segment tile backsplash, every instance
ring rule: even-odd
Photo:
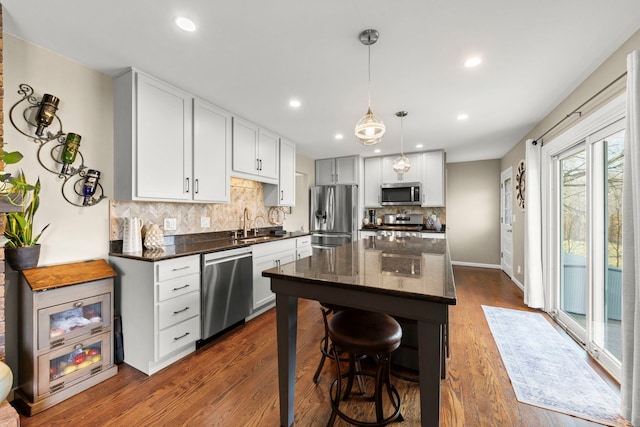
[[[276,222],[269,222],[269,214],[272,209],[281,209],[264,206],[264,198],[263,183],[231,177],[231,183],[230,204],[181,203],[126,201],[111,200],[110,205],[110,240],[122,240],[123,219],[129,217],[137,217],[142,218],[145,230],[152,223],[159,225],[165,236],[189,234],[242,229],[244,208],[248,208],[250,220],[248,224],[249,229],[281,225]],[[164,218],[176,218],[176,230],[164,230]],[[203,217],[209,217],[210,227],[201,227],[201,221]]]

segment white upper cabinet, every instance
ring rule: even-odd
[[[279,162],[280,167],[279,174],[279,185],[270,185],[268,184],[264,186],[264,200],[266,206],[295,206],[295,180],[296,158],[296,148],[295,144],[282,138],[280,139]]]
[[[232,122],[231,114],[215,106],[198,99],[194,99],[193,114],[193,128],[194,132],[193,141],[193,199],[199,201],[219,202],[228,203],[230,199],[230,174]]]
[[[443,150],[437,151],[422,152],[423,158],[422,199],[422,207],[445,207],[445,154]]]
[[[382,181],[382,157],[371,157],[364,159],[364,205],[368,208],[381,207],[380,200],[380,188]]]
[[[399,174],[393,170],[393,166],[394,160],[400,155],[389,156],[382,157],[382,183],[385,184],[407,182],[421,182],[423,177],[423,164],[422,153],[404,154],[409,160],[411,167],[407,173]]]
[[[316,160],[315,165],[315,175],[316,185],[346,184],[351,185],[358,185],[359,163],[360,159],[359,156],[349,156],[345,157],[333,158]]]
[[[124,200],[177,201],[228,201],[230,149],[229,117],[223,112],[199,102],[194,102],[193,96],[161,81],[131,69],[114,78],[114,169],[115,199]],[[223,181],[227,188],[219,189]],[[194,116],[194,104],[198,110]],[[215,173],[211,173],[210,169],[216,169]],[[213,186],[217,187],[216,191],[211,190]],[[205,136],[209,131],[214,134]],[[215,168],[211,166],[212,162],[216,164]],[[228,192],[226,196],[219,192]]]
[[[255,180],[272,184],[277,184],[279,167],[279,136],[260,128],[254,124],[237,117],[233,117],[233,175],[243,178]]]

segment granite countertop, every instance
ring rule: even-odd
[[[297,231],[286,233],[282,235],[267,234],[268,240],[256,241],[233,240],[230,232],[208,233],[178,236],[169,236],[165,237],[165,246],[164,250],[156,249],[150,250],[146,249],[141,252],[133,253],[122,253],[122,241],[112,241],[109,255],[111,256],[135,259],[145,261],[157,261],[192,255],[215,252],[265,243],[304,236],[311,234],[308,232]],[[249,234],[248,239],[255,237]]]
[[[379,229],[386,229],[384,224],[379,225],[374,225],[368,224],[370,225],[363,225],[360,229],[360,231],[372,231],[376,232]],[[446,227],[443,223],[441,230],[427,228],[423,224],[423,228],[419,231],[422,233],[438,233],[442,234],[446,232]],[[403,230],[403,225],[397,224],[392,224],[391,226],[398,230]],[[406,230],[414,231],[413,227],[416,227],[413,225],[407,225]]]
[[[264,271],[262,276],[288,280],[309,282],[345,288],[364,287],[372,293],[409,296],[416,299],[434,301],[455,306],[457,299],[454,278],[446,239],[430,238],[412,238],[371,237],[338,247],[332,251],[327,251]]]

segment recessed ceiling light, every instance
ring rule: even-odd
[[[416,148],[422,148],[425,146],[422,144],[418,144],[417,143]]]
[[[289,106],[293,108],[299,108],[301,106],[301,102],[299,100],[295,99],[291,99],[289,102]]]
[[[468,68],[472,68],[478,66],[482,61],[483,60],[479,57],[470,57],[464,62],[464,66]]]
[[[188,32],[192,32],[196,30],[196,27],[193,21],[188,18],[184,17],[177,17],[175,20],[176,25],[183,30]]]
[[[342,135],[344,134],[338,133],[336,134],[335,135],[335,139],[338,140],[342,140],[344,136]]]
[[[457,118],[458,121],[462,121],[467,120],[469,116],[465,113],[462,113],[458,115]]]
[[[380,153],[381,151],[381,149],[376,149],[375,148],[374,153]]]

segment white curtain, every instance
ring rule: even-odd
[[[635,426],[640,426],[640,336],[636,332],[640,333],[640,286],[636,276],[636,271],[640,271],[640,51],[635,51],[627,56],[627,106],[624,157],[623,200],[623,249],[622,334],[622,367],[621,402],[623,415]]]
[[[528,139],[525,143],[526,147],[525,156],[526,167],[525,172],[526,193],[524,250],[525,254],[524,297],[524,302],[530,307],[544,309],[545,305],[542,265],[542,233],[541,178],[541,142],[534,144],[534,140]]]

